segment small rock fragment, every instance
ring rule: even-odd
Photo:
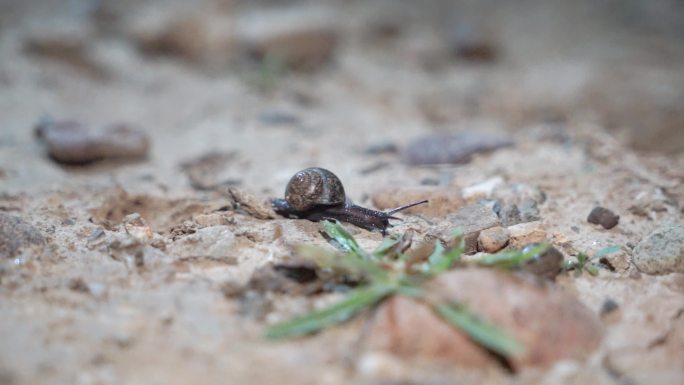
[[[230,165],[236,162],[237,154],[231,151],[226,152],[218,151],[211,151],[200,156],[183,162],[180,166],[182,170],[186,173],[192,187],[198,190],[211,190],[219,188],[223,186],[231,186],[240,184],[240,179],[234,176],[237,171],[229,169]]]
[[[45,244],[45,238],[36,228],[19,217],[13,216],[0,212],[0,258],[11,258],[17,256],[22,248],[33,245],[38,246]]]
[[[428,290],[444,300],[464,304],[469,310],[500,328],[507,334],[515,338],[525,346],[525,354],[511,359],[510,363],[514,369],[529,367],[547,367],[560,360],[569,359],[581,360],[587,358],[600,344],[603,332],[601,324],[596,315],[567,293],[551,285],[538,285],[516,277],[509,273],[490,269],[471,268],[453,270],[439,276],[430,286]],[[369,336],[370,349],[385,351],[407,358],[421,357],[466,367],[475,367],[479,368],[496,365],[496,361],[483,349],[467,337],[462,331],[449,325],[424,304],[405,298],[393,297],[380,306]]]
[[[277,217],[269,201],[265,199],[260,199],[244,191],[234,188],[230,188],[228,192],[234,203],[236,210],[242,210],[257,219],[272,219]]]
[[[640,241],[635,248],[632,258],[632,261],[640,271],[649,274],[684,273],[684,227],[674,223],[669,223],[655,230]]]
[[[463,207],[454,213],[447,216],[447,222],[431,229],[425,237],[426,242],[434,244],[434,240],[439,240],[447,246],[452,247],[457,246],[451,243],[455,230],[460,229],[463,235],[465,246],[464,253],[469,254],[477,252],[478,237],[481,231],[490,228],[501,225],[496,215],[489,207],[478,204]]]
[[[44,141],[47,146],[49,155],[57,162],[67,164],[85,164],[104,159],[113,158],[140,158],[146,156],[149,146],[149,138],[144,132],[137,128],[121,123],[105,125],[99,127],[87,125],[80,122],[63,120],[65,121],[49,121],[40,123],[35,127],[36,135]]]
[[[599,224],[606,229],[610,229],[616,226],[619,220],[619,216],[610,210],[599,206],[595,206],[592,210],[588,216],[587,221],[594,224]]]
[[[561,252],[551,245],[548,249],[543,252],[536,255],[521,267],[522,269],[538,276],[553,280],[561,271],[564,258]],[[537,242],[523,247],[522,252],[524,253],[539,245]]]
[[[387,141],[383,141],[385,142],[380,142],[372,144],[365,148],[364,153],[368,155],[394,154],[398,151],[398,147],[395,143]]]
[[[151,229],[146,222],[139,213],[132,213],[123,218],[123,223],[124,229],[126,233],[132,236],[142,243],[146,244],[150,243],[153,237],[153,233]]]
[[[430,186],[415,186],[417,187],[395,188],[388,188],[377,192],[373,195],[372,200],[374,206],[381,210],[390,209],[414,202],[418,202],[424,200],[428,200],[428,204],[422,204],[406,210],[402,213],[413,214],[422,214],[432,217],[444,217],[454,212],[463,206],[464,202],[460,195],[455,191],[450,189]]]
[[[194,220],[197,224],[199,228],[214,226],[225,225],[229,223],[227,218],[223,214],[217,213],[212,213],[208,214],[200,214],[195,216]]]
[[[522,223],[522,219],[520,211],[516,204],[510,204],[502,207],[499,211],[499,215],[503,226],[507,227]]]
[[[508,243],[509,239],[509,235],[507,230],[499,226],[490,228],[481,231],[478,237],[478,249],[490,253],[494,253],[504,248]]]
[[[522,223],[536,221],[540,220],[540,213],[537,202],[532,199],[525,199],[518,207]]]
[[[463,189],[463,198],[470,202],[476,201],[480,199],[487,199],[491,197],[493,192],[495,188],[504,182],[500,176],[496,176],[474,185],[469,186]]]
[[[520,249],[529,244],[536,243],[542,243],[546,241],[547,237],[547,233],[539,221],[523,223],[507,227],[510,237],[509,247],[517,249]]]
[[[495,61],[499,56],[499,50],[491,37],[482,29],[484,28],[469,20],[461,20],[451,24],[447,30],[447,42],[454,55],[459,58],[468,61],[482,63]]]
[[[440,164],[447,163],[456,164],[468,162],[474,154],[481,153],[490,152],[500,148],[511,146],[513,142],[507,135],[494,133],[470,132],[463,132],[459,133],[442,135],[432,135],[416,139],[410,143],[403,152],[403,158],[405,162],[411,165]]]
[[[546,202],[546,194],[536,186],[522,183],[512,183],[510,184],[500,184],[495,187],[492,193],[492,199],[496,199],[504,204],[515,204],[519,206],[528,200],[532,200],[539,204]]]

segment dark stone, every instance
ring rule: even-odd
[[[542,253],[536,255],[530,260],[522,266],[522,269],[538,276],[553,280],[561,271],[561,266],[564,259],[562,253],[552,246],[550,246],[547,250]],[[522,250],[523,253],[528,251],[532,248],[537,246],[540,244],[531,244],[526,246]]]
[[[416,139],[410,143],[403,152],[403,158],[405,162],[412,165],[435,164],[452,164],[467,163],[474,154],[481,153],[490,152],[503,147],[511,146],[513,143],[507,135],[491,133],[471,132],[462,132],[460,133],[450,134],[432,135]]]
[[[606,229],[610,229],[616,226],[619,220],[619,216],[610,210],[600,206],[595,206],[592,210],[588,216],[587,221],[594,224],[599,224]]]
[[[19,217],[13,216],[0,212],[0,258],[11,258],[17,256],[22,247],[33,245],[44,245],[45,239],[41,233],[33,226],[29,224]]]

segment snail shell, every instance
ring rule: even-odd
[[[344,189],[340,179],[334,174],[328,170],[316,167],[312,167],[299,171],[291,178],[286,187],[285,195],[285,199],[292,209],[303,212],[317,207],[343,205],[346,200]]]

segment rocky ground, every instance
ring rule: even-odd
[[[178,1],[65,1],[0,2],[0,176],[0,384],[218,383],[309,384],[575,383],[682,384],[684,376],[684,10],[677,1],[613,3],[573,2],[444,2],[336,1],[295,3],[206,1],[189,4]],[[408,254],[425,259],[437,241],[449,248],[454,228],[464,230],[467,261],[476,261],[503,248],[516,249],[534,242],[550,242],[555,251],[548,264],[507,273],[491,268],[458,267],[429,284],[429,291],[469,304],[483,316],[526,343],[527,355],[503,362],[436,318],[425,306],[399,296],[349,322],[309,337],[273,342],[262,337],[266,326],[343,299],[344,284],[288,278],[271,266],[298,262],[297,244],[332,248],[321,235],[320,223],[284,218],[271,211],[270,199],[283,197],[286,183],[297,170],[312,166],[326,167],[339,176],[351,201],[380,210],[427,198],[430,202],[399,214],[389,235],[414,234]],[[371,249],[382,242],[382,234],[346,225],[362,246]],[[559,273],[558,264],[578,261],[584,254],[590,261]]]

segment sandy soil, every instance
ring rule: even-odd
[[[148,57],[136,49],[131,27],[190,11],[182,2],[103,2],[117,18],[92,20],[94,1],[0,2],[0,212],[24,219],[46,239],[45,245],[24,246],[16,256],[0,261],[0,384],[143,384],[228,383],[236,384],[455,383],[680,383],[684,380],[684,274],[643,275],[629,261],[638,241],[665,222],[683,223],[684,182],[684,10],[678,2],[637,2],[612,6],[549,2],[453,4],[433,1],[422,7],[400,2],[328,2],[314,6],[332,14],[339,41],[332,60],[314,72],[295,72],[268,78],[240,60],[238,49],[228,54],[231,64],[215,69],[172,57]],[[262,339],[263,326],[339,298],[335,294],[318,296],[272,295],[272,310],[261,318],[248,314],[242,301],[224,295],[225,287],[245,284],[255,269],[269,262],[287,260],[295,243],[326,244],[318,224],[281,218],[261,219],[235,207],[225,187],[202,190],[192,186],[187,164],[212,153],[220,159],[197,172],[211,183],[228,182],[257,201],[282,196],[286,182],[296,170],[315,165],[335,170],[352,200],[369,206],[376,190],[419,185],[427,178],[459,196],[463,188],[500,176],[506,185],[523,184],[541,190],[547,198],[539,207],[541,220],[551,242],[568,258],[579,251],[591,253],[609,245],[620,245],[615,272],[603,269],[598,276],[564,274],[557,282],[597,314],[607,298],[619,303],[619,316],[604,320],[606,333],[599,349],[584,362],[563,361],[550,368],[511,374],[502,369],[484,371],[417,360],[408,363],[358,346],[360,319],[309,338],[277,343]],[[150,135],[152,146],[147,159],[130,161],[108,160],[85,166],[61,166],[50,159],[32,129],[44,116],[103,124],[122,121],[137,124]],[[370,145],[394,143],[400,150],[419,135],[468,130],[486,130],[511,134],[516,145],[474,158],[466,164],[416,167],[404,163],[398,153],[367,154]],[[500,56],[492,63],[475,63],[451,57],[439,35],[451,19],[469,20],[497,45]],[[25,49],[26,40],[47,35],[71,36],[87,45],[88,64],[32,54]],[[238,33],[246,19],[280,15],[268,2],[222,3],[219,7]],[[146,244],[128,247],[124,216],[138,212],[153,231]],[[586,222],[587,215],[596,204],[608,207],[620,215],[619,225],[609,231]],[[413,229],[425,234],[431,223],[407,215],[391,232]],[[351,229],[365,246],[379,244],[381,234]],[[201,2],[190,10],[207,16],[216,4]],[[275,112],[289,117],[280,125],[267,117]],[[312,7],[299,2],[293,12]]]

